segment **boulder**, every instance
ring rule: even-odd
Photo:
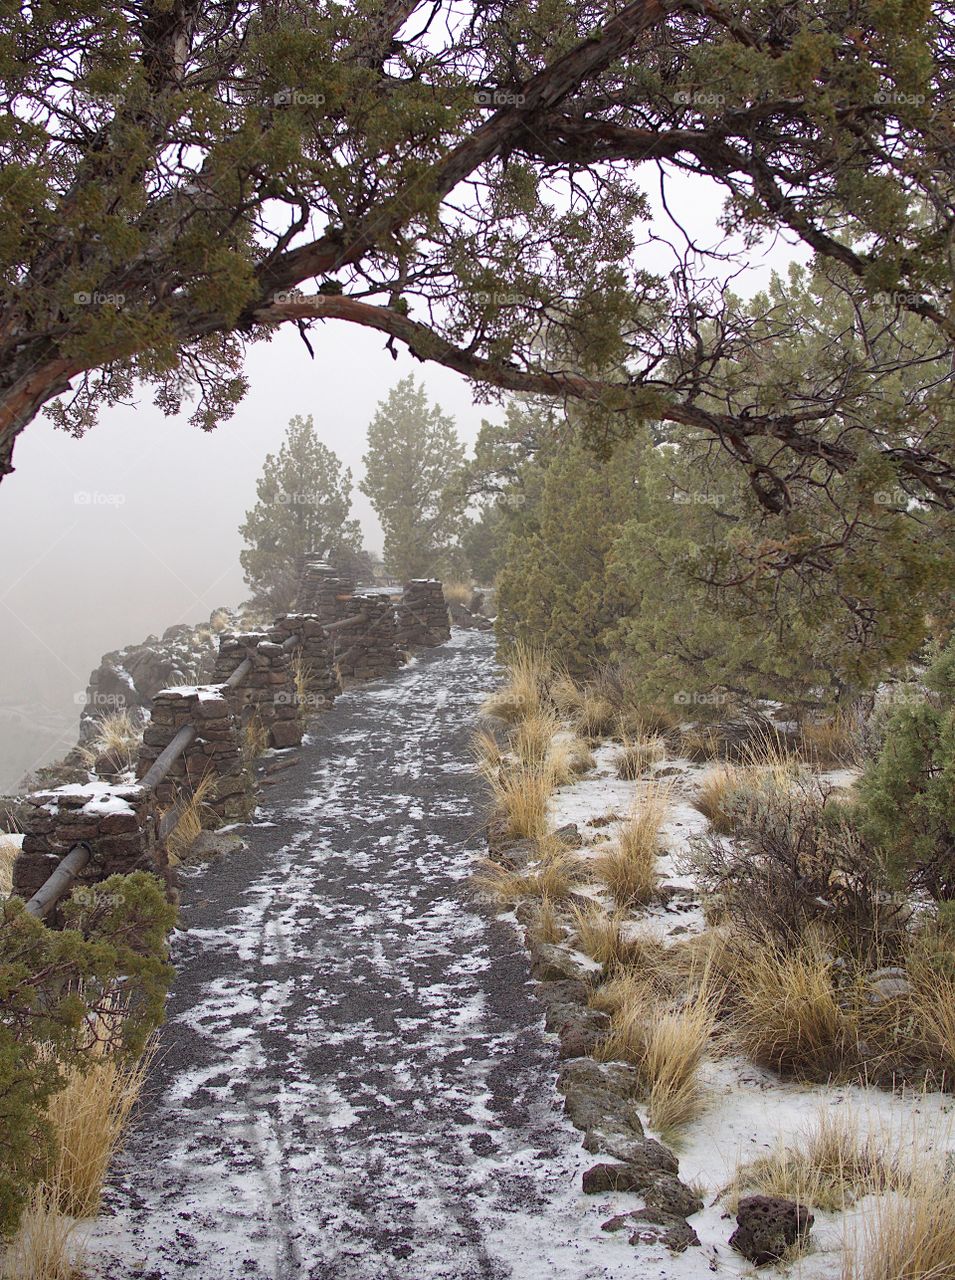
[[[703,1207],[703,1202],[700,1196],[673,1174],[661,1173],[656,1177],[643,1189],[642,1193],[646,1207],[659,1212],[683,1218],[689,1217],[701,1211]]]
[[[638,1075],[636,1069],[628,1064],[617,1062],[599,1062],[589,1058],[563,1062],[558,1074],[557,1090],[566,1095],[572,1088],[586,1086],[593,1089],[600,1088],[615,1092],[623,1096],[631,1096],[636,1092],[638,1084]]]
[[[782,1258],[788,1249],[807,1238],[815,1217],[806,1207],[788,1199],[763,1195],[753,1195],[740,1200],[737,1212],[737,1227],[729,1239],[730,1246],[755,1265],[760,1266],[775,1262]]]

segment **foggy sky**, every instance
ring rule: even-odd
[[[316,358],[312,362],[296,330],[288,326],[251,348],[245,365],[251,389],[232,419],[210,434],[188,425],[188,411],[168,419],[151,405],[147,387],[136,405],[110,407],[84,439],[75,440],[40,417],[24,431],[14,453],[15,472],[0,483],[0,709],[14,705],[36,709],[37,732],[24,735],[7,716],[0,719],[0,793],[30,768],[73,746],[83,692],[99,656],[180,622],[197,623],[219,605],[235,606],[247,595],[240,568],[238,526],[255,500],[255,483],[266,455],[279,449],[290,416],[312,414],[320,437],[354,472],[353,507],[369,547],[380,551],[382,533],[368,501],[357,489],[366,430],[378,404],[398,379],[412,372],[453,418],[465,443],[472,444],[483,418],[501,419],[502,407],[474,405],[471,386],[458,374],[416,361],[402,350],[394,361],[379,334],[332,321],[309,332]],[[679,188],[678,213],[692,235],[709,246],[720,239],[716,224],[722,197],[711,184],[681,180],[670,191]],[[735,286],[747,294],[766,282],[768,265],[756,263],[749,285]],[[778,268],[797,253],[777,245],[767,260]],[[661,252],[646,264],[667,271],[673,261]]]

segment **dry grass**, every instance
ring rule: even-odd
[[[568,673],[560,671],[553,676],[548,685],[548,695],[560,714],[571,719],[575,718],[579,710],[584,696],[582,690]]]
[[[680,717],[673,708],[661,703],[632,703],[619,710],[617,718],[617,728],[621,736],[646,737],[667,737],[675,733],[680,724]]]
[[[615,843],[595,859],[593,865],[595,874],[606,886],[620,907],[643,905],[651,901],[656,891],[658,880],[656,860],[661,848],[661,828],[666,816],[669,804],[669,787],[657,785],[647,788],[638,811],[627,820],[618,832]]]
[[[880,1197],[872,1203],[862,1221],[861,1230],[847,1241],[842,1280],[951,1280],[955,1275],[955,1185],[948,1170],[924,1167],[915,1171],[903,1190]]]
[[[841,767],[850,766],[860,763],[863,756],[862,745],[863,723],[857,711],[839,709],[827,719],[806,720],[799,725],[798,751],[807,761],[818,766]]]
[[[253,713],[244,724],[242,735],[242,753],[244,761],[249,764],[263,754],[268,747],[269,741],[268,731],[257,713]]]
[[[592,688],[586,688],[581,693],[579,702],[573,713],[573,720],[576,730],[584,737],[590,739],[598,739],[613,732],[617,721],[617,710],[614,704],[607,696]]]
[[[307,716],[310,705],[310,692],[314,674],[313,668],[306,660],[301,650],[296,650],[290,664],[297,707],[300,716]]]
[[[551,905],[564,901],[572,894],[581,870],[579,860],[562,848],[552,848],[544,841],[539,860],[520,870],[510,870],[488,858],[478,861],[471,883],[480,895],[499,909],[511,908],[527,898],[536,898]]]
[[[673,1136],[699,1114],[704,1104],[704,1093],[699,1080],[699,1070],[713,1035],[719,1002],[708,976],[704,974],[695,992],[678,1008],[669,1007],[661,1001],[650,980],[631,976],[627,997],[613,1014],[613,1028],[599,1049],[603,1060],[624,1060],[637,1067],[647,1104],[650,1124],[665,1136]]]
[[[544,655],[525,646],[518,646],[507,666],[507,678],[504,684],[487,698],[482,705],[483,714],[500,718],[513,723],[542,712],[545,706],[545,690],[548,677],[548,668]]]
[[[563,941],[566,935],[566,929],[563,923],[563,918],[555,902],[545,895],[540,900],[527,927],[528,937],[531,942],[553,944]]]
[[[471,742],[472,751],[477,762],[479,771],[490,781],[502,765],[503,756],[501,747],[495,735],[488,730],[482,729],[473,734]]]
[[[507,836],[514,838],[539,838],[547,834],[549,828],[548,801],[554,789],[554,778],[550,770],[539,771],[520,768],[504,768],[489,777],[495,812]]]
[[[680,735],[680,750],[683,755],[694,761],[710,760],[718,758],[721,752],[722,740],[719,730],[712,726],[704,725],[702,726],[692,726],[682,731]]]
[[[48,1115],[52,1123],[57,1146],[56,1166],[52,1181],[54,1203],[61,1214],[76,1218],[94,1217],[99,1211],[103,1183],[110,1163],[118,1150],[132,1111],[138,1100],[148,1069],[149,1053],[131,1064],[108,1054],[97,1055],[86,1069],[73,1068],[67,1073],[65,1087],[52,1098],[48,1107]]]
[[[722,763],[714,766],[704,774],[692,803],[709,821],[711,829],[718,834],[732,834],[742,813],[761,793],[790,791],[805,767],[797,757],[760,738],[757,746],[745,745],[740,763]]]
[[[636,780],[645,774],[651,765],[662,761],[666,754],[666,745],[663,739],[657,736],[631,738],[625,735],[622,741],[622,746],[616,757],[616,769],[619,778],[627,780]]]
[[[738,765],[720,764],[706,772],[700,782],[699,789],[691,804],[708,820],[712,830],[719,834],[731,834],[735,827],[737,808],[740,799],[743,771]]]
[[[19,843],[8,833],[0,831],[0,898],[9,896],[12,890],[13,866],[15,860],[20,851]]]
[[[5,1280],[76,1280],[83,1274],[82,1253],[76,1241],[79,1224],[73,1219],[62,1215],[57,1207],[58,1199],[56,1185],[41,1183],[33,1189],[21,1215],[17,1232],[4,1255],[2,1275]]]
[[[473,596],[473,588],[470,583],[463,581],[445,581],[443,585],[443,595],[447,605],[455,604],[464,607],[468,607]]]
[[[949,967],[931,963],[917,953],[910,958],[907,968],[908,976],[912,984],[909,1025],[916,1029],[919,1041],[920,1054],[932,1073],[941,1077],[945,1088],[951,1090],[955,1084],[955,977]]]
[[[143,724],[132,716],[128,710],[122,709],[105,715],[97,720],[94,736],[84,745],[80,752],[85,764],[91,768],[102,758],[106,759],[114,773],[122,773],[134,769],[143,735]]]
[[[512,747],[520,767],[527,772],[538,772],[543,773],[547,771],[554,737],[561,731],[561,724],[555,713],[549,709],[542,708],[520,720],[513,731]]]
[[[548,759],[556,786],[568,785],[595,767],[595,758],[588,744],[580,738],[565,733],[559,735],[552,740]]]
[[[861,1136],[857,1114],[841,1106],[821,1111],[813,1124],[791,1144],[779,1143],[773,1151],[739,1167],[727,1191],[727,1208],[734,1213],[739,1199],[744,1194],[756,1193],[787,1198],[826,1212],[841,1212],[857,1199],[899,1186],[904,1178],[900,1160],[886,1153],[886,1141]]]
[[[194,842],[203,830],[216,824],[220,820],[209,802],[215,797],[216,778],[214,774],[208,772],[200,779],[187,799],[180,797],[173,807],[179,814],[179,821],[166,840],[167,854],[172,865],[178,865],[186,855]]]
[[[839,1003],[833,980],[833,960],[820,942],[808,936],[802,943],[786,950],[771,938],[740,956],[734,1004],[734,1028],[743,1049],[756,1062],[800,1079],[815,1080],[830,1078],[843,1061],[852,1033],[852,1019]]]
[[[598,903],[586,906],[577,905],[571,912],[572,924],[578,948],[598,963],[610,970],[619,969],[631,959],[631,949],[622,931],[626,918],[625,914],[619,911],[609,915]]]

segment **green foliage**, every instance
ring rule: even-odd
[[[14,1231],[28,1188],[42,1177],[51,1152],[51,1137],[45,1118],[46,1103],[61,1085],[63,1066],[83,1063],[90,1029],[98,1010],[123,1009],[115,1052],[136,1055],[162,1018],[165,995],[172,972],[166,958],[166,938],[175,921],[175,912],[157,878],[144,872],[113,876],[85,891],[80,901],[70,901],[64,906],[65,928],[53,931],[24,911],[24,904],[17,897],[0,902],[0,1235]]]
[[[368,430],[368,449],[364,457],[365,477],[359,486],[370,499],[384,530],[384,563],[387,570],[400,580],[428,576],[445,576],[462,568],[455,544],[464,524],[466,498],[460,485],[465,454],[453,421],[437,404],[428,406],[424,388],[410,376],[398,382],[377,410]]]
[[[278,455],[267,455],[257,487],[258,500],[239,530],[248,546],[239,554],[246,581],[253,593],[252,604],[256,609],[275,615],[293,608],[305,556],[314,555],[353,566],[362,546],[358,520],[348,518],[351,502],[351,473],[318,437],[311,415],[293,417]]]
[[[955,900],[955,636],[937,656],[924,677],[924,695],[913,694],[889,717],[883,745],[877,760],[867,768],[859,785],[860,804],[867,830],[885,847],[897,877],[923,885],[936,899]]]

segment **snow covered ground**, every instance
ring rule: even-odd
[[[839,1108],[857,1117],[860,1135],[871,1134],[876,1145],[888,1151],[915,1149],[926,1154],[955,1151],[955,1100],[950,1094],[911,1092],[894,1094],[880,1088],[791,1084],[739,1057],[722,1057],[705,1064],[702,1076],[707,1096],[706,1109],[672,1148],[679,1159],[681,1180],[698,1187],[704,1200],[704,1211],[688,1219],[703,1245],[662,1261],[659,1248],[637,1247],[641,1257],[632,1274],[650,1274],[653,1267],[674,1280],[702,1280],[702,1276],[756,1275],[755,1269],[726,1244],[735,1223],[719,1198],[738,1166],[802,1135],[830,1108]],[[607,742],[595,750],[596,769],[575,783],[559,789],[551,803],[550,816],[555,827],[575,823],[588,845],[596,848],[639,803],[640,794],[653,780],[623,781],[615,773],[619,748]],[[695,889],[693,875],[679,869],[679,858],[690,837],[705,830],[708,823],[690,802],[708,765],[670,757],[654,768],[680,771],[665,777],[670,790],[668,815],[663,829],[666,851],[657,861],[663,881]],[[841,1276],[846,1243],[858,1230],[873,1204],[862,1199],[845,1214],[817,1213],[808,1254],[785,1266],[759,1268],[760,1276],[792,1275],[808,1280],[837,1280]],[[629,934],[649,934],[670,944],[706,927],[699,904],[678,910],[657,905],[638,912],[626,927]],[[819,775],[831,786],[849,786],[854,776],[851,770],[836,770]],[[641,1115],[649,1135],[655,1136],[645,1114]]]

